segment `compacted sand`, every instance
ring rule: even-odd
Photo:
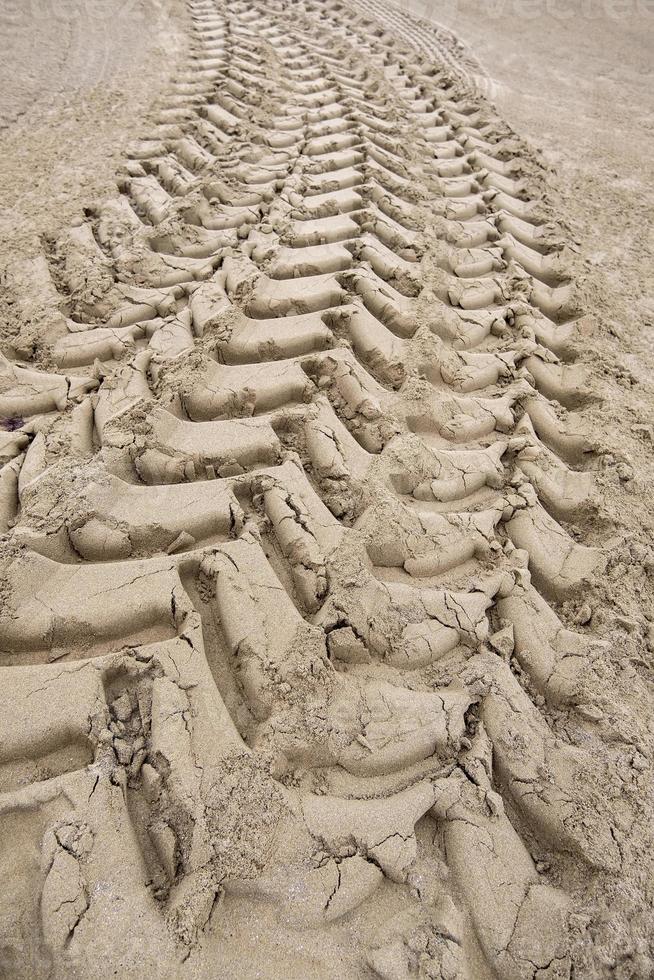
[[[58,4],[7,4],[0,17],[9,52],[0,70],[0,261],[0,978],[322,978],[555,980],[654,976],[652,838],[654,311],[651,298],[653,117],[648,74],[654,15],[646,4],[425,2],[310,0],[71,0]]]

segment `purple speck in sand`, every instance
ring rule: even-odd
[[[21,428],[24,423],[24,419],[18,417],[0,418],[0,427],[6,431],[15,431]]]

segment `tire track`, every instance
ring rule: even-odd
[[[417,934],[434,976],[570,976],[570,928],[581,877],[620,867],[620,852],[602,807],[603,731],[593,714],[593,684],[602,645],[565,628],[555,607],[602,570],[603,552],[578,543],[565,526],[593,508],[592,447],[576,429],[576,411],[595,396],[575,358],[588,325],[575,288],[566,231],[548,206],[543,174],[521,144],[438,51],[401,47],[389,31],[331,1],[286,4],[191,2],[195,34],[192,62],[164,100],[143,140],[132,146],[114,198],[92,209],[45,248],[46,259],[24,270],[23,329],[3,369],[2,517],[7,534],[0,657],[8,697],[27,707],[27,731],[6,737],[4,814],[35,813],[34,842],[45,833],[41,867],[22,888],[37,896],[39,923],[18,918],[9,944],[29,943],[36,976],[79,955],[95,966],[91,945],[118,928],[126,949],[111,954],[117,967],[146,928],[172,973],[200,949],[223,902],[268,902],[283,922],[322,929],[348,915],[368,915],[366,898],[387,885],[397,903],[410,888],[419,900],[408,927],[374,944],[359,943],[356,963],[382,977],[415,971]],[[107,924],[95,883],[109,873],[115,892],[137,912]],[[415,883],[437,857],[450,875],[430,904]],[[557,723],[559,713],[574,714],[587,729],[586,746],[570,743]]]

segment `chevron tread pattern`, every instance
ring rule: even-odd
[[[602,809],[603,735],[588,713],[602,644],[566,628],[556,609],[603,568],[603,551],[577,542],[573,531],[593,509],[593,447],[580,432],[577,413],[598,397],[577,359],[589,323],[574,282],[574,243],[547,201],[546,177],[528,150],[473,87],[448,46],[371,0],[356,9],[336,0],[188,0],[194,38],[188,68],[175,79],[140,142],[130,145],[114,198],[94,206],[44,248],[44,258],[14,272],[23,325],[1,366],[0,517],[6,545],[1,569],[0,660],[3,700],[29,705],[29,717],[1,712],[0,827],[20,826],[20,860],[5,867],[11,901],[0,906],[6,976],[63,976],[74,962],[100,977],[141,956],[141,975],[170,976],[249,975],[240,937],[249,914],[258,921],[271,975],[334,977],[322,948],[336,952],[346,976],[549,979],[573,976],[571,927],[580,877],[620,867],[620,853]],[[585,744],[571,744],[557,721],[571,714],[589,729]],[[288,959],[269,937],[284,934]]]

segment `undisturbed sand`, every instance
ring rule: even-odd
[[[0,489],[0,977],[325,978],[646,978],[654,975],[652,830],[654,314],[652,302],[652,12],[647,4],[455,3],[322,2],[71,0],[55,5],[14,4],[1,14],[11,53],[0,68],[1,238]]]

